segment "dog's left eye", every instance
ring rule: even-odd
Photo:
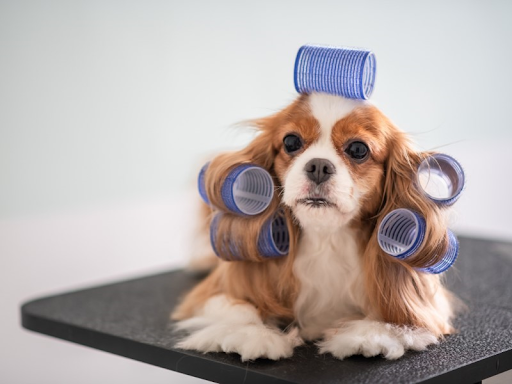
[[[368,146],[364,143],[360,141],[353,141],[346,147],[345,152],[347,155],[357,162],[362,162],[366,160],[368,158],[369,154],[369,150]]]
[[[291,154],[292,154],[302,148],[303,144],[302,140],[298,135],[294,134],[289,134],[284,137],[283,142],[286,153]]]

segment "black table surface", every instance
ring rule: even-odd
[[[407,352],[400,360],[388,361],[380,357],[368,358],[357,356],[341,361],[329,355],[319,355],[315,346],[310,344],[297,348],[292,358],[275,362],[263,359],[242,363],[236,354],[214,353],[203,354],[192,351],[184,351],[174,348],[179,336],[172,331],[169,314],[181,296],[198,282],[198,278],[179,270],[164,273],[34,300],[22,305],[22,325],[27,329],[186,374],[221,383],[411,383],[416,382],[439,383],[474,383],[512,368],[512,244],[460,237],[460,254],[455,266],[446,273],[447,284],[468,306],[469,310],[458,316],[455,323],[459,333],[448,337],[445,341],[422,352]]]

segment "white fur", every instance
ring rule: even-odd
[[[302,227],[310,226],[315,227],[321,226],[338,227],[349,222],[358,211],[360,193],[351,177],[347,166],[339,156],[331,139],[332,129],[336,122],[349,114],[355,108],[364,104],[363,102],[320,93],[313,93],[309,99],[309,104],[312,115],[318,121],[320,129],[318,140],[312,144],[301,154],[295,159],[285,176],[283,202],[292,208]],[[314,158],[328,159],[335,167],[336,172],[329,180],[319,186],[313,185],[304,171],[305,165]],[[298,200],[316,193],[321,193],[336,205],[336,209],[330,208],[313,208],[297,204]]]
[[[294,273],[300,283],[300,290],[294,308],[295,314],[301,337],[312,340],[324,337],[318,344],[321,353],[330,353],[340,359],[353,355],[375,356],[381,354],[388,359],[398,359],[407,349],[424,350],[428,345],[437,343],[436,337],[425,330],[394,326],[368,318],[364,312],[366,297],[360,264],[361,256],[357,244],[357,231],[347,225],[359,210],[361,193],[352,179],[346,165],[337,153],[331,138],[333,125],[365,102],[323,94],[312,94],[309,99],[309,106],[320,127],[319,138],[295,159],[285,176],[283,202],[290,207],[302,228],[302,232],[294,265]],[[263,357],[275,360],[291,356],[294,347],[302,343],[298,328],[285,333],[271,324],[264,324],[254,307],[248,304],[232,304],[224,294],[209,299],[201,312],[191,319],[178,323],[178,328],[192,333],[179,343],[177,347],[207,352],[214,351],[235,352],[240,354],[242,361]],[[305,164],[314,157],[330,160],[336,168],[336,173],[318,187],[311,184],[304,171]],[[296,203],[312,194],[318,194],[326,197],[336,206],[324,207],[312,207]],[[449,304],[440,303],[443,308]]]
[[[224,295],[218,295],[209,299],[201,312],[192,318],[178,323],[176,327],[181,330],[186,330],[192,333],[178,343],[177,347],[182,349],[197,350],[204,352],[215,352],[238,353],[243,361],[265,358],[276,360],[292,356],[294,348],[302,343],[297,328],[293,328],[285,334],[276,327],[268,324],[264,324],[257,313],[256,308],[249,304],[234,304]]]
[[[309,104],[312,115],[318,121],[322,132],[322,136],[329,137],[332,131],[332,127],[340,120],[350,114],[354,109],[367,103],[366,101],[352,99],[348,99],[324,93],[312,93],[309,98]]]
[[[335,326],[344,317],[357,315],[363,318],[362,305],[364,301],[364,289],[361,278],[361,269],[358,251],[353,230],[346,228],[332,228],[328,231],[321,229],[316,231],[308,227],[304,231],[299,244],[298,251],[294,265],[294,273],[300,282],[300,292],[296,301],[294,309],[301,330],[301,334],[305,339],[312,340],[321,337],[324,331]]]
[[[342,359],[354,355],[361,354],[366,357],[381,355],[388,359],[392,360],[400,358],[404,353],[406,349],[423,350],[429,345],[437,343],[437,338],[426,330],[422,329],[414,329],[406,327],[400,327],[367,319],[345,322],[341,327],[327,331],[325,339],[318,344],[321,353],[330,353],[337,358]]]
[[[304,339],[315,339],[320,337],[325,329],[333,327],[344,316],[362,315],[364,288],[361,281],[361,269],[357,244],[354,231],[346,226],[358,211],[360,194],[343,160],[338,155],[331,139],[333,125],[362,103],[325,94],[312,94],[309,101],[311,112],[320,125],[320,134],[318,140],[296,158],[285,176],[283,202],[291,207],[300,224],[303,229],[294,266],[294,273],[300,283],[300,291],[294,308]],[[311,207],[296,203],[300,199],[316,192],[311,190],[312,184],[304,171],[305,164],[313,158],[327,159],[335,166],[336,172],[331,178],[320,186],[317,191],[334,203],[336,207]]]

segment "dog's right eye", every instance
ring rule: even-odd
[[[284,137],[283,141],[285,152],[289,154],[293,154],[293,153],[298,151],[299,150],[303,147],[303,142],[299,135],[293,134],[289,134]]]

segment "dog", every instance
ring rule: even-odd
[[[290,230],[290,250],[286,257],[271,259],[254,258],[242,261],[217,261],[209,243],[208,225],[214,208],[223,206],[211,193],[211,207],[203,203],[199,247],[204,259],[195,265],[214,265],[210,274],[185,296],[172,315],[178,329],[188,333],[176,346],[182,349],[210,352],[238,353],[242,361],[264,358],[275,360],[292,357],[295,347],[307,341],[315,341],[320,353],[330,353],[340,360],[356,354],[368,357],[381,355],[387,359],[398,359],[408,350],[422,351],[455,331],[452,322],[458,300],[444,287],[440,275],[422,273],[419,269],[439,262],[447,245],[446,231],[447,227],[446,209],[430,201],[415,187],[417,166],[430,152],[416,152],[407,134],[399,129],[371,102],[320,93],[300,94],[290,105],[273,115],[253,122],[259,132],[248,146],[238,151],[220,154],[211,161],[205,183],[211,192],[233,167],[241,163],[252,163],[267,169],[275,180],[276,190],[270,209],[250,219],[233,217],[231,225],[219,226],[219,232],[237,231],[249,248],[254,242],[254,232],[277,208],[284,211]],[[378,245],[377,228],[384,216],[396,208],[408,208],[421,214],[427,220],[425,239],[415,256],[400,261],[384,253]]]

